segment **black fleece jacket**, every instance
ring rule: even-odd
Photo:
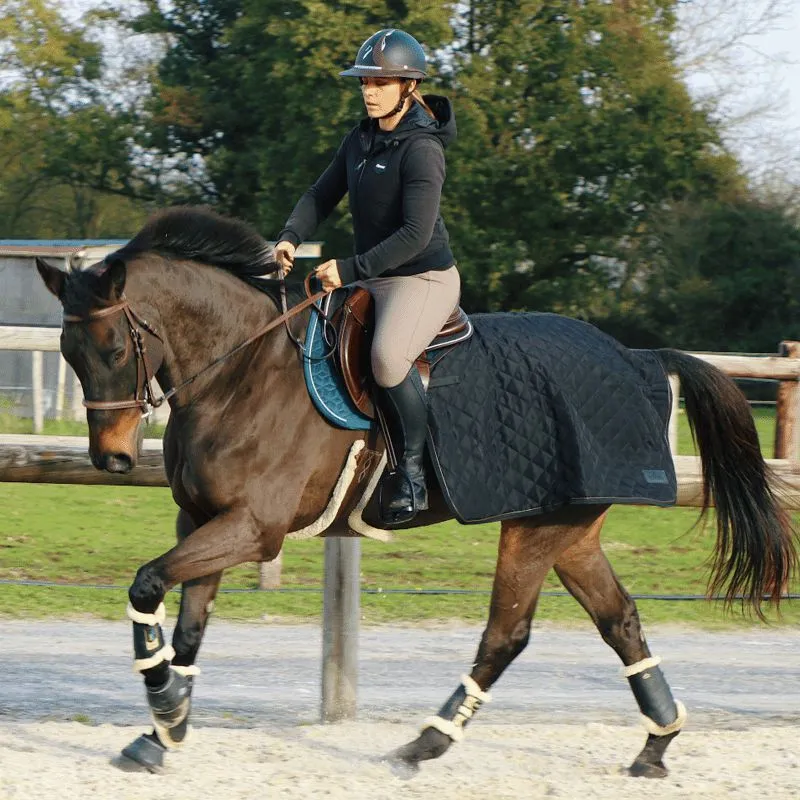
[[[355,256],[336,260],[343,284],[379,276],[404,276],[451,267],[455,261],[449,246],[449,236],[439,212],[441,192],[445,177],[444,147],[456,137],[456,125],[450,101],[441,96],[427,95],[423,98],[437,117],[433,120],[416,101],[393,131],[381,133],[376,120],[365,119],[345,136],[329,166],[299,200],[278,237],[297,245],[312,235],[347,192],[354,226]]]

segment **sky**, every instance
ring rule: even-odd
[[[751,29],[753,34],[740,36],[738,45],[704,64],[693,65],[690,58],[686,73],[687,84],[696,97],[701,98],[709,91],[720,90],[724,98],[723,109],[729,121],[727,129],[729,145],[752,171],[771,170],[781,173],[786,180],[800,187],[800,38],[800,0],[694,0],[686,4],[682,17],[683,36],[705,39],[706,49]],[[764,11],[767,19],[759,19]]]

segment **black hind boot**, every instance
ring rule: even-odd
[[[417,512],[429,508],[423,461],[427,429],[427,402],[422,384],[416,367],[412,367],[405,379],[397,386],[389,388],[377,388],[378,404],[386,422],[392,447],[396,457],[396,467],[385,472],[380,485],[380,510],[382,521],[388,526],[403,524],[413,519]]]

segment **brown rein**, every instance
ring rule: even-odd
[[[127,319],[137,361],[137,384],[135,396],[132,400],[109,401],[83,400],[83,405],[89,410],[119,410],[131,408],[141,408],[145,417],[208,371],[226,360],[269,332],[306,309],[328,294],[325,290],[311,295],[310,274],[304,280],[306,298],[290,309],[285,310],[285,288],[282,281],[282,304],[285,311],[246,340],[213,361],[191,377],[156,398],[152,394],[151,382],[154,376],[147,358],[146,350],[140,328],[145,330],[163,343],[163,339],[150,324],[135,313],[126,299],[114,305],[90,312],[85,316],[64,314],[62,318],[65,323],[90,322],[122,311]],[[143,397],[139,397],[140,386],[143,386]],[[290,337],[296,344],[296,339],[290,333]],[[141,381],[143,371],[145,382]]]

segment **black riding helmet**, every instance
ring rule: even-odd
[[[370,36],[360,47],[353,66],[344,71],[340,72],[341,76],[368,77],[391,77],[411,79],[420,81],[426,77],[426,57],[423,49],[419,42],[409,34],[396,29],[383,29]]]

